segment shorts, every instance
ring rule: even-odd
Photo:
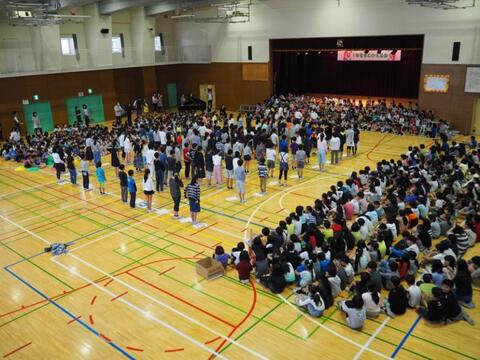
[[[301,160],[296,162],[297,164],[297,168],[299,169],[303,169],[305,165],[305,161]]]
[[[275,167],[275,161],[271,160],[267,160],[267,167],[270,169],[274,169]]]
[[[200,212],[201,208],[200,209],[200,204],[196,202],[192,199],[189,199],[190,212]]]
[[[144,191],[144,194],[147,195],[153,195],[154,193],[154,191],[152,190],[148,191]]]
[[[237,191],[241,193],[245,193],[245,181],[236,181],[236,185]]]
[[[233,170],[226,170],[226,177],[229,179],[233,179]]]
[[[98,181],[98,183],[100,187],[104,187],[105,183],[105,181]]]
[[[206,173],[206,177],[209,181],[212,177],[212,173],[214,172],[210,171],[207,170]]]

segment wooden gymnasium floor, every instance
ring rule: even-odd
[[[320,173],[311,166],[305,171],[305,180],[291,179],[288,187],[269,186],[267,197],[257,197],[259,179],[253,174],[248,177],[246,205],[233,201],[234,191],[203,188],[200,220],[209,226],[199,229],[171,219],[169,193],[154,196],[154,205],[161,212],[148,214],[142,209],[132,210],[120,202],[119,189],[111,168],[106,166],[108,195],[101,197],[97,191],[85,193],[70,184],[57,185],[53,171],[49,169],[34,173],[14,171],[14,164],[6,162],[0,164],[1,233],[0,238],[0,356],[21,359],[111,359],[124,357],[143,359],[207,359],[216,353],[220,358],[241,359],[267,358],[284,359],[298,358],[311,359],[371,359],[395,357],[401,359],[479,359],[480,310],[468,310],[478,324],[473,327],[464,322],[442,327],[428,325],[411,310],[405,315],[391,320],[382,314],[377,320],[368,320],[362,332],[348,329],[340,312],[332,306],[319,320],[309,317],[290,304],[294,300],[291,289],[279,296],[273,295],[257,284],[243,285],[238,282],[236,271],[231,270],[222,278],[212,281],[204,281],[196,275],[194,262],[198,259],[210,255],[217,243],[229,250],[251,232],[259,232],[261,224],[273,226],[298,204],[309,204],[333,183],[355,170],[384,158],[398,158],[408,145],[431,143],[430,139],[363,132],[358,156],[341,162],[340,166],[328,166],[326,172]],[[75,241],[69,254],[53,258],[41,251],[51,242]],[[188,207],[183,203],[181,214],[188,217]],[[479,253],[478,247],[468,251],[468,257]],[[480,291],[475,291],[475,302],[480,306]]]

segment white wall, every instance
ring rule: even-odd
[[[36,66],[34,54],[32,47],[32,41],[29,27],[13,27],[4,22],[0,22],[0,73],[14,71],[18,72],[31,71],[36,71]]]
[[[402,0],[341,0],[339,7],[336,0],[266,0],[256,2],[251,8],[251,22],[243,24],[207,24],[182,22],[175,24],[176,37],[181,44],[203,44],[206,36],[211,47],[213,62],[247,62],[247,46],[253,46],[253,62],[269,62],[269,39],[281,38],[386,35],[425,34],[423,63],[438,64],[450,64],[453,41],[462,42],[459,64],[480,64],[480,3],[474,8],[463,10],[438,10],[407,4]]]

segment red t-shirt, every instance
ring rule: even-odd
[[[253,268],[249,261],[240,261],[238,265],[236,267],[239,276],[239,280],[246,280],[250,279],[250,272],[251,272]]]
[[[475,224],[476,240],[476,242],[480,242],[480,222],[479,222]]]
[[[354,215],[354,208],[353,204],[349,203],[347,203],[343,205],[345,215],[345,219],[348,220],[352,220]]]

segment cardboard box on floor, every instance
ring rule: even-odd
[[[196,264],[196,270],[197,274],[209,280],[222,276],[224,273],[224,268],[222,264],[214,259],[210,257],[205,258],[197,261]]]

